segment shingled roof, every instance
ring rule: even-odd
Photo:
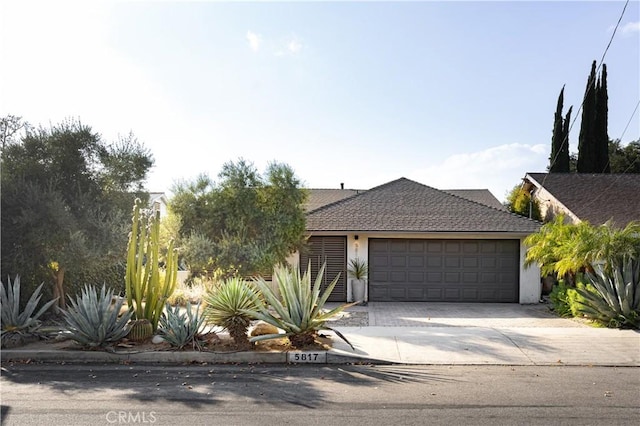
[[[640,174],[598,174],[576,173],[527,173],[526,178],[538,187],[542,186],[557,200],[581,220],[596,225],[602,224],[611,219],[619,226],[623,226],[632,221],[640,219]]]
[[[502,210],[506,210],[505,206],[487,189],[445,189],[444,192],[464,198],[473,201],[498,209]]]
[[[491,232],[528,234],[539,230],[540,223],[508,212],[481,204],[404,178],[400,178],[351,197],[324,206],[307,213],[307,231],[408,232],[475,232],[487,233]]]
[[[328,204],[330,204],[355,195],[364,191],[352,189],[308,189],[308,198],[304,207],[306,211],[311,211]]]

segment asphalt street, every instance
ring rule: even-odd
[[[97,425],[106,424],[207,425],[319,425],[346,424],[352,425],[501,424],[635,425],[640,415],[640,367],[521,366],[283,365],[209,365],[195,364],[174,366],[152,365],[80,365],[4,363],[1,376],[2,425]]]

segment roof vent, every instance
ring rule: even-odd
[[[344,183],[340,183],[340,186],[343,191],[344,189]]]

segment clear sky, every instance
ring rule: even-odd
[[[254,162],[261,172],[271,160],[289,164],[308,188],[338,188],[342,181],[347,188],[367,189],[403,176],[440,189],[487,188],[500,200],[528,171],[543,172],[548,164],[554,111],[559,90],[565,85],[565,111],[573,104],[575,117],[581,102],[592,60],[600,60],[624,6],[624,1],[516,2],[266,2],[88,2],[3,0],[0,12],[0,115],[15,114],[36,125],[47,125],[74,116],[111,141],[131,131],[152,151],[156,162],[146,186],[152,191],[169,191],[175,181],[190,180],[205,172],[215,179],[223,163],[241,158]],[[604,62],[608,67],[609,135],[626,143],[640,138],[640,119],[632,114],[640,96],[640,2],[633,0],[628,6]],[[571,152],[577,151],[579,116],[570,133]]]

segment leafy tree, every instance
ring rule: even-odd
[[[20,117],[12,115],[7,115],[7,116],[0,118],[0,145],[3,151],[7,145],[14,143],[19,139],[21,135],[32,130],[31,125]]]
[[[620,140],[618,139],[610,141],[609,146],[609,157],[611,172],[614,173],[640,173],[640,140],[630,142],[626,146],[622,146]]]
[[[552,141],[552,146],[549,171],[551,173],[565,173],[570,171],[569,146],[569,126],[572,107],[570,107],[564,120],[562,117],[564,86],[558,96],[557,108],[554,117],[554,123]]]
[[[285,260],[289,254],[299,249],[304,240],[305,220],[303,205],[307,195],[293,171],[288,165],[275,163],[269,165],[264,176],[260,175],[252,163],[241,159],[236,162],[225,163],[219,175],[220,180],[216,185],[208,176],[201,175],[194,182],[178,184],[173,190],[175,194],[170,203],[170,209],[181,217],[182,222],[179,230],[184,256],[194,273],[204,270],[220,270],[229,276],[237,274],[247,276],[271,271],[274,265]]]
[[[144,195],[128,192],[140,189],[153,160],[149,152],[131,136],[120,143],[109,145],[89,127],[77,121],[70,120],[51,127],[28,131],[22,139],[6,145],[2,153],[2,191],[1,195],[2,215],[2,275],[19,275],[36,283],[45,280],[51,283],[50,289],[60,308],[66,305],[65,276],[68,271],[78,277],[87,276],[88,272],[112,268],[116,264],[124,261],[130,217],[129,213],[135,197]]]
[[[516,185],[509,193],[507,196],[507,201],[505,204],[507,208],[510,212],[537,220],[541,220],[541,216],[539,204],[537,200],[531,200],[531,194],[520,185]]]
[[[568,274],[574,277],[577,272],[591,269],[591,265],[600,262],[610,266],[619,263],[624,259],[640,259],[640,222],[630,222],[624,229],[617,228],[608,222],[599,226],[593,226],[586,222],[581,222],[575,225],[564,223],[564,215],[558,215],[554,220],[543,225],[538,233],[529,235],[524,242],[528,247],[525,262],[526,266],[535,263],[539,264],[543,275],[552,274],[562,277]]]

